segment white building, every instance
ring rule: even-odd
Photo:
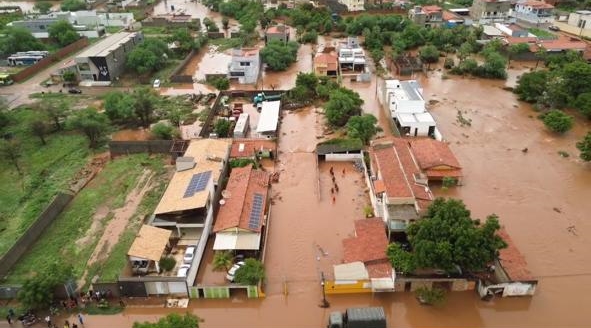
[[[266,101],[262,103],[262,107],[260,117],[258,122],[256,131],[258,137],[263,138],[273,138],[277,136],[279,116],[281,101]]]
[[[243,113],[239,115],[239,116],[234,129],[233,132],[233,137],[236,138],[246,138],[248,132],[249,126],[249,114],[247,113]]]
[[[403,136],[429,136],[434,137],[436,134],[436,124],[434,118],[427,112],[422,94],[423,89],[417,81],[413,80],[406,81],[394,80],[385,80],[384,95],[383,99],[386,101],[386,107],[394,122]]]
[[[591,28],[591,10],[580,10],[570,14],[568,18],[568,24],[572,26],[575,26],[581,29],[581,33],[583,29],[584,30],[590,30]]]
[[[257,83],[261,67],[261,59],[259,49],[255,48],[244,48],[240,49],[232,49],[232,58],[231,62],[228,66],[228,73],[227,77],[230,79],[236,79],[241,84],[253,84]]]
[[[554,22],[553,11],[555,7],[543,1],[538,1],[530,0],[528,1],[522,1],[517,3],[514,10],[512,15],[516,18],[523,21],[533,24],[543,24],[550,23]]]
[[[356,76],[358,81],[369,81],[370,77],[369,68],[368,68],[364,49],[360,46],[357,37],[348,37],[347,41],[340,44],[338,48],[338,62],[339,74],[344,75]]]
[[[365,10],[365,1],[363,0],[339,0],[339,2],[347,7],[348,11],[354,12],[355,11],[361,11]]]

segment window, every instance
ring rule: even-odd
[[[90,71],[90,67],[88,63],[79,63],[78,66],[79,71]]]
[[[240,62],[240,66],[242,67],[246,67],[250,66],[250,62]]]
[[[45,29],[45,25],[39,25],[39,29],[44,30]]]

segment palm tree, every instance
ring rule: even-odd
[[[233,258],[232,254],[228,251],[218,251],[214,253],[213,263],[213,270],[216,271],[223,271],[228,270],[228,269],[232,264]]]

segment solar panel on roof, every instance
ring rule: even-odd
[[[263,195],[259,193],[255,193],[253,197],[253,202],[249,220],[249,229],[258,229],[258,228],[260,224],[261,215],[263,211]]]
[[[206,188],[208,182],[211,176],[212,171],[207,171],[193,175],[185,192],[183,198],[191,197],[196,193],[202,191]]]

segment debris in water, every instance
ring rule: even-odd
[[[553,210],[558,213],[562,213],[560,208],[554,207]]]
[[[575,236],[578,236],[576,231],[576,227],[574,225],[570,225],[572,226],[567,227],[567,231]]]

